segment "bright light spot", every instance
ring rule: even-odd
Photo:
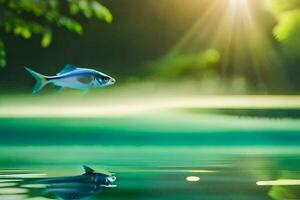
[[[46,176],[48,174],[44,174],[40,173],[42,174],[10,174],[0,175],[0,178],[37,178]]]
[[[196,173],[215,173],[218,171],[214,170],[187,170],[187,172]]]
[[[16,194],[22,194],[27,193],[28,190],[27,189],[15,188],[0,188],[0,193],[1,195],[6,194],[6,195],[9,194],[13,194],[11,195]]]
[[[238,6],[240,1],[242,0],[230,0],[230,5],[233,7]]]
[[[257,181],[256,184],[260,186],[285,186],[296,185],[300,185],[300,180],[292,179],[278,179],[280,180],[264,181]]]
[[[196,182],[200,180],[200,178],[196,176],[188,176],[186,179],[187,181],[192,182]]]
[[[6,187],[10,187],[15,186],[18,184],[16,183],[12,183],[6,182],[8,183],[0,183],[0,188]]]
[[[12,182],[16,182],[23,181],[23,179],[0,179],[0,183]]]
[[[247,0],[230,0],[229,3],[229,5],[231,13],[236,14],[239,12],[239,13],[244,14],[246,13],[244,11],[248,10],[248,4]]]
[[[32,198],[28,198],[28,196],[26,195],[22,195],[10,194],[6,194],[8,195],[1,194],[1,199],[10,200],[19,200],[30,199],[34,199]],[[38,198],[34,198],[35,200],[39,200],[43,198],[36,197]]]
[[[48,186],[45,184],[25,184],[27,185],[23,185],[20,187],[27,188],[45,188]]]
[[[300,96],[242,96],[205,96],[197,97],[193,96],[179,97],[154,97],[140,98],[136,96],[135,101],[111,103],[106,104],[99,101],[96,106],[93,102],[86,102],[87,105],[76,104],[57,106],[59,105],[52,104],[46,101],[39,106],[34,105],[37,102],[29,102],[33,105],[21,104],[17,105],[9,102],[6,106],[0,106],[0,118],[19,117],[73,117],[71,118],[80,117],[102,117],[123,116],[145,114],[166,109],[197,108],[246,108],[244,109],[253,108],[265,108],[263,109],[280,108],[293,109],[300,108]]]
[[[247,4],[247,0],[230,0],[230,4],[229,2],[230,6],[230,7],[234,8],[233,7],[237,8],[238,7],[242,7]]]

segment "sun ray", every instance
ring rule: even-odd
[[[214,17],[214,10],[216,9],[218,0],[213,0],[209,5],[209,6],[206,10],[196,21],[190,30],[187,31],[187,32],[171,50],[168,55],[169,56],[173,56],[178,54],[182,54],[185,51],[189,51],[187,50],[191,48],[190,46],[194,44],[195,36],[195,35],[199,36],[195,39],[203,38],[209,33],[206,33],[205,29],[202,29],[203,26],[213,17]],[[200,32],[200,36],[199,34],[199,30],[203,30]]]
[[[264,25],[261,19],[264,5],[264,1],[236,0],[214,0],[202,15],[196,21],[194,25],[178,43],[174,47],[167,56],[172,56],[190,54],[195,54],[208,49],[216,49],[221,55],[220,65],[218,70],[221,76],[229,78],[236,77],[243,77],[264,91],[273,86],[275,81],[282,85],[286,84],[284,72],[278,51],[277,51],[271,34]]]

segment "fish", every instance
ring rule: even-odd
[[[102,191],[106,188],[110,188],[117,187],[116,185],[113,185],[117,177],[111,174],[98,173],[90,167],[84,165],[83,167],[85,172],[84,174],[77,176],[64,177],[50,178],[43,179],[35,182],[35,184],[43,184],[47,187],[41,192],[46,196],[53,196],[57,198],[66,199],[80,199],[92,196]]]
[[[71,64],[66,64],[60,72],[53,76],[46,76],[39,73],[35,71],[28,67],[23,67],[36,79],[36,83],[32,91],[32,95],[34,95],[42,89],[46,85],[50,83],[54,84],[57,90],[61,90],[64,88],[69,88],[81,90],[85,91],[89,90],[93,88],[106,87],[114,84],[116,81],[115,79],[103,73],[93,69],[85,68],[80,68],[76,66]]]
[[[94,197],[99,195],[107,190],[112,190],[118,186],[115,183],[117,179],[116,174],[108,171],[104,172],[97,172],[89,166],[83,165],[84,172],[78,175],[51,177],[47,177],[45,173],[41,173],[36,171],[24,170],[0,170],[0,190],[21,191],[25,199],[49,199],[72,200],[86,200]],[[0,191],[0,199],[7,199],[7,194]]]
[[[104,191],[107,188],[114,188],[118,186],[113,184],[117,178],[111,173],[99,173],[90,167],[83,165],[84,171],[83,175],[64,177],[60,177],[46,178],[38,180],[31,184],[31,186],[35,185],[39,186],[43,186],[41,193],[44,197],[51,198],[67,200],[74,199],[85,199],[93,196]]]

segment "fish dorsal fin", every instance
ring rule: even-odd
[[[78,67],[71,64],[68,64],[64,66],[64,68],[56,75],[60,75],[65,73],[70,72],[77,69]]]
[[[94,173],[96,171],[91,168],[85,165],[83,165],[83,166],[85,173],[90,174],[90,173]]]

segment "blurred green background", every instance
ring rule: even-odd
[[[175,83],[197,88],[200,92],[205,87],[211,87],[212,93],[218,94],[222,92],[233,94],[237,93],[274,94],[297,94],[300,89],[300,83],[298,78],[300,55],[299,45],[300,21],[300,3],[296,0],[253,0],[249,1],[225,0],[162,0],[158,2],[150,0],[122,0],[116,1],[102,0],[99,5],[104,6],[105,12],[101,9],[93,14],[78,11],[72,14],[71,2],[76,3],[84,1],[49,1],[49,3],[58,2],[57,8],[60,15],[69,17],[73,20],[54,22],[27,8],[21,12],[15,11],[22,19],[37,22],[46,27],[46,32],[35,34],[21,33],[15,30],[18,26],[13,26],[11,32],[5,28],[6,16],[2,13],[0,20],[1,32],[0,38],[3,43],[0,59],[4,68],[0,69],[0,85],[2,92],[28,92],[32,86],[32,78],[24,71],[23,66],[30,66],[34,69],[44,74],[49,75],[55,74],[67,63],[95,68],[111,75],[117,79],[119,85],[129,82],[139,84],[143,82],[164,83],[171,85]],[[0,9],[8,9],[9,2],[33,2],[29,0],[16,1],[8,0],[1,0]],[[49,39],[46,33],[51,34]]]
[[[46,199],[42,193],[23,188],[22,183],[18,184],[6,177],[17,176],[25,168],[34,174],[38,170],[50,176],[64,176],[82,173],[80,166],[85,163],[99,171],[113,171],[117,173],[117,187],[97,195],[92,199],[197,199],[214,200],[219,199],[268,200],[299,199],[300,179],[300,95],[299,63],[300,59],[300,0],[98,0],[0,0],[0,183],[0,199]],[[110,87],[92,90],[87,93],[67,89],[58,93],[49,85],[32,98],[31,92],[34,82],[32,76],[25,71],[23,66],[28,66],[44,75],[54,75],[67,63],[97,69],[115,78],[118,82]],[[191,176],[196,176],[200,179],[193,183],[187,179]]]

